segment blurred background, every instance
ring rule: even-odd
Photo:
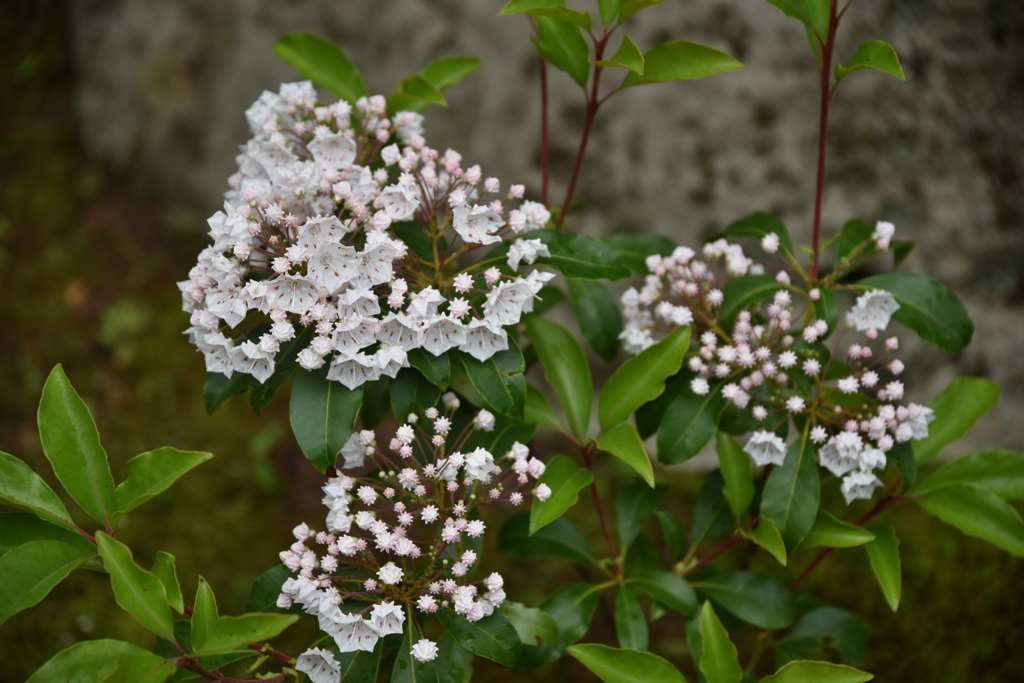
[[[137,514],[128,516],[121,535],[146,567],[158,548],[176,555],[185,595],[193,594],[200,573],[214,585],[223,614],[241,612],[253,579],[275,563],[295,523],[320,520],[319,478],[293,443],[282,395],[258,417],[237,397],[208,417],[202,403],[203,362],[181,334],[188,323],[175,285],[193,265],[247,132],[243,112],[261,92],[298,76],[272,55],[276,38],[303,29],[337,41],[361,69],[371,91],[385,93],[438,55],[463,54],[482,58],[482,68],[446,93],[449,109],[430,109],[426,129],[430,146],[455,149],[506,184],[521,182],[539,199],[538,69],[526,18],[497,18],[501,0],[146,0],[4,0],[0,22],[0,445],[54,481],[39,445],[34,413],[46,374],[59,361],[93,411],[118,481],[130,456],[165,444],[217,455]],[[1024,449],[1024,82],[1024,5],[1014,0],[859,0],[843,23],[837,55],[844,62],[864,39],[883,39],[896,46],[908,83],[878,74],[857,74],[845,81],[833,105],[824,214],[826,236],[851,217],[895,222],[898,238],[918,241],[904,268],[940,278],[960,295],[976,323],[975,342],[957,359],[905,338],[908,394],[923,403],[959,374],[989,377],[1003,386],[1002,401],[950,455],[994,447]],[[696,40],[727,50],[748,69],[700,81],[633,88],[609,101],[598,118],[576,198],[586,203],[569,228],[599,237],[626,230],[654,231],[691,246],[755,209],[777,212],[797,239],[807,240],[813,199],[817,105],[816,73],[800,26],[761,0],[670,0],[629,20],[627,30],[642,50],[669,39]],[[880,681],[1024,681],[1024,563],[904,506],[888,514],[902,541],[904,592],[899,614],[889,612],[861,552],[836,552],[806,585],[817,597],[869,619],[867,667]],[[151,638],[115,606],[102,576],[78,571],[38,606],[0,625],[0,681],[21,681],[58,650],[82,639],[114,636],[151,647]],[[566,75],[550,70],[553,202],[562,197],[582,124],[582,94]],[[561,563],[498,560],[492,553],[484,567],[503,570],[513,599],[537,605],[547,588],[578,577]],[[678,617],[670,614],[652,625],[652,647],[695,678]],[[564,661],[540,672],[509,672],[480,660],[478,680],[592,680],[575,662]],[[699,467],[661,474],[679,486],[666,506],[688,522],[703,475]],[[308,624],[282,639],[281,649],[295,653],[309,641]],[[609,627],[596,627],[589,639],[611,643]],[[598,377],[609,367],[595,357]]]

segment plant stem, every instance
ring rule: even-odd
[[[819,65],[820,99],[819,141],[812,244],[813,253],[809,273],[812,282],[817,280],[820,249],[820,232],[822,203],[825,175],[825,160],[827,136],[827,123],[832,91],[831,86],[831,69],[838,19],[836,11],[837,0],[830,0],[829,28],[827,38],[821,48],[821,60]]]
[[[719,547],[697,562],[683,573],[683,577],[688,576],[709,563],[732,548],[747,540],[745,537],[735,534],[727,541]],[[759,517],[755,517],[743,528],[748,531],[757,523]]]
[[[272,649],[268,645],[257,643],[250,643],[247,647],[267,656],[290,666],[294,665],[294,659],[282,653]],[[184,604],[183,607],[185,615],[190,617],[194,615],[194,610],[189,604]],[[223,679],[226,680],[234,680],[232,679]]]
[[[615,575],[621,579],[623,568],[615,562],[618,556],[614,542],[611,536],[597,487],[596,481],[592,481],[590,487],[595,507],[606,544],[608,548],[609,556],[613,564]],[[581,447],[580,450],[587,468],[593,473],[593,446]]]
[[[198,674],[208,680],[218,683],[255,683],[255,679],[239,679],[228,677],[218,673],[208,671],[198,664],[194,657],[188,657],[177,660],[176,667],[188,670]],[[262,683],[283,683],[286,679],[286,674],[279,674],[279,675],[263,679],[257,679]]]

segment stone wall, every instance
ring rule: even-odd
[[[76,104],[82,139],[92,153],[132,176],[148,178],[197,226],[219,206],[236,150],[247,137],[243,112],[261,91],[297,76],[272,55],[273,41],[292,30],[312,31],[338,42],[361,68],[371,91],[388,93],[396,82],[437,56],[468,53],[484,60],[478,72],[446,94],[450,107],[430,111],[426,134],[433,147],[451,146],[506,183],[524,181],[535,197],[540,189],[537,64],[524,17],[497,17],[502,0],[77,0],[72,10],[78,85]],[[862,39],[891,41],[902,58],[907,84],[880,74],[855,74],[844,82],[833,107],[824,225],[831,232],[851,217],[896,222],[899,237],[919,243],[905,266],[942,279],[960,294],[976,322],[975,340],[960,359],[949,359],[919,343],[906,343],[912,397],[924,401],[957,374],[985,375],[1004,386],[1003,401],[961,448],[1024,447],[1024,297],[1024,6],[1014,0],[858,0],[841,30],[838,56],[845,62]],[[573,227],[600,237],[623,230],[649,230],[692,245],[744,214],[764,208],[781,216],[797,239],[807,239],[813,199],[817,106],[816,75],[801,27],[762,0],[670,0],[629,20],[627,30],[643,50],[668,39],[690,39],[725,49],[745,63],[748,69],[699,81],[632,88],[610,100],[597,120],[577,198],[587,203]],[[551,75],[553,198],[561,198],[582,124],[582,93],[566,75]]]

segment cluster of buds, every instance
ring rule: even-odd
[[[502,502],[518,505],[524,502],[523,490],[544,473],[544,463],[530,456],[528,448],[516,441],[508,453],[497,457],[483,447],[466,448],[475,434],[494,430],[495,417],[483,409],[457,433],[453,424],[460,401],[450,392],[442,398],[441,410],[429,407],[422,416],[408,415],[408,422],[399,427],[385,450],[379,447],[374,431],[366,430],[354,434],[342,452],[346,473],[327,480],[322,501],[328,510],[323,531],[315,532],[304,523],[294,529],[295,543],[279,555],[282,562],[297,575],[284,583],[277,605],[286,609],[296,604],[319,618],[320,630],[333,638],[339,652],[371,651],[380,637],[402,632],[406,619],[450,608],[472,622],[489,615],[505,600],[502,577],[496,572],[481,580],[471,580],[479,559],[473,547],[478,548],[487,527],[475,512],[480,506]],[[436,644],[421,637],[411,655],[427,662],[437,656]],[[542,500],[552,493],[541,483],[531,492]],[[315,663],[325,662],[328,655],[312,657]]]
[[[903,407],[904,386],[897,378],[904,370],[903,362],[890,356],[898,349],[898,338],[878,339],[900,306],[889,292],[874,290],[861,294],[847,313],[843,330],[830,330],[827,321],[815,318],[815,303],[822,296],[818,288],[807,291],[792,284],[790,273],[780,268],[775,276],[778,289],[768,301],[754,303],[727,320],[724,314],[726,284],[736,277],[765,274],[766,266],[745,256],[741,248],[722,239],[706,244],[700,261],[693,250],[680,246],[669,257],[651,256],[646,260],[650,272],[641,290],[628,289],[621,298],[626,324],[622,335],[628,352],[639,353],[677,326],[691,325],[698,344],[687,360],[692,393],[703,396],[715,392],[767,428],[755,431],[744,448],[757,465],[782,465],[788,451],[784,439],[774,432],[796,416],[808,421],[809,437],[818,447],[818,463],[843,480],[841,489],[848,503],[860,498],[869,498],[882,483],[873,471],[886,467],[886,454],[897,444],[927,436],[932,410],[912,403]],[[893,230],[891,224],[881,222],[874,237],[876,247],[888,246]],[[769,255],[779,251],[779,235],[770,232],[761,242]],[[846,337],[846,363],[838,360]],[[851,344],[849,334],[861,335]]]
[[[526,200],[506,214],[506,201],[523,199],[523,185],[512,185],[502,198],[499,179],[483,177],[478,165],[463,169],[460,155],[452,150],[441,153],[425,145],[421,115],[407,111],[388,118],[384,97],[361,98],[354,107],[343,101],[321,105],[310,82],[282,85],[278,94],[266,92],[246,113],[253,136],[238,157],[239,172],[232,176],[224,208],[208,220],[213,244],[201,251],[197,264],[180,285],[184,311],[191,313],[190,339],[204,354],[208,372],[247,373],[264,383],[272,374],[283,344],[301,343],[297,362],[308,371],[329,364],[328,377],[352,388],[408,367],[407,352],[420,347],[437,356],[455,347],[483,361],[509,346],[505,327],[518,322],[552,273],[533,271],[522,277],[517,269],[551,253],[540,240],[516,237],[519,233],[544,226],[551,216],[543,205]],[[456,263],[465,252],[502,241],[510,242],[504,273],[495,266],[483,272],[459,271]],[[418,232],[429,247],[412,250],[400,236]]]

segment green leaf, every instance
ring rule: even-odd
[[[790,447],[782,466],[773,469],[766,482],[761,505],[761,515],[774,521],[789,549],[795,549],[809,532],[816,520],[820,501],[819,475],[815,457],[815,449],[808,437],[807,429]]]
[[[363,388],[363,402],[360,412],[360,418],[364,429],[373,429],[383,421],[390,413],[390,386],[391,378],[385,375],[375,381],[364,383]]]
[[[759,211],[731,223],[721,235],[735,239],[744,238],[752,238],[760,242],[767,234],[774,233],[779,236],[780,245],[786,249],[791,255],[796,253],[792,240],[784,223],[776,216],[767,212]]]
[[[416,369],[429,381],[442,391],[447,390],[450,379],[450,361],[447,353],[436,356],[420,348],[408,351],[408,361],[411,366]]]
[[[668,487],[652,488],[639,481],[634,480],[625,484],[620,490],[616,500],[616,513],[618,525],[620,546],[624,553],[632,544],[654,511],[668,492]]]
[[[290,407],[290,422],[297,441],[303,453],[319,471],[324,472],[328,466],[333,466],[337,456],[353,432],[356,418],[362,403],[362,387],[351,391],[339,383],[327,380],[326,368],[313,372],[302,370],[297,372],[292,388]]]
[[[694,513],[691,535],[691,548],[698,548],[709,540],[719,535],[732,526],[734,521],[728,502],[724,495],[724,479],[721,471],[716,469],[708,475],[698,496]]]
[[[592,62],[598,66],[627,69],[642,77],[645,68],[643,55],[628,35],[624,33],[622,42],[618,51],[609,59],[604,59]]]
[[[247,391],[250,387],[249,376],[243,373],[233,373],[230,378],[221,373],[208,371],[203,391],[204,403],[207,413],[212,415],[223,403],[233,395]]]
[[[890,250],[893,254],[894,261],[893,266],[894,271],[906,259],[914,248],[916,242],[907,240],[891,240],[890,245]]]
[[[513,517],[503,526],[499,535],[498,546],[499,551],[515,556],[526,557],[558,557],[585,565],[592,564],[596,559],[589,543],[579,530],[570,522],[564,518],[558,518],[530,535],[530,512],[523,512]]]
[[[647,621],[640,604],[634,592],[627,586],[620,586],[617,592],[614,609],[614,622],[617,640],[621,648],[644,651],[648,649],[648,630]]]
[[[690,345],[690,327],[674,329],[666,338],[646,349],[636,356],[627,360],[612,376],[601,391],[598,400],[598,411],[601,428],[606,429],[624,421],[641,406],[655,399],[665,391],[665,380],[679,372],[684,356]]]
[[[561,21],[545,16],[533,16],[537,26],[538,35],[534,42],[542,58],[553,66],[567,73],[582,87],[586,86],[590,70],[589,59],[590,53],[579,26]]]
[[[123,655],[117,658],[117,665],[114,671],[100,679],[100,683],[161,683],[178,671],[173,662],[151,653],[136,655]]]
[[[438,656],[434,663],[438,676],[439,683],[469,683],[472,676],[474,658],[472,654],[460,646],[452,635],[445,632],[438,641]],[[349,680],[356,681],[372,681],[376,679],[376,673],[374,676],[356,677]]]
[[[673,573],[659,570],[653,570],[634,578],[633,586],[658,602],[685,616],[693,616],[697,614],[699,607],[696,593],[688,582]]]
[[[599,600],[601,587],[587,583],[566,585],[559,589],[540,605],[542,610],[553,617],[558,627],[558,637],[554,643],[545,647],[524,646],[522,655],[515,668],[533,668],[551,663],[561,657],[566,647],[582,638],[588,630]]]
[[[476,622],[470,622],[463,617],[448,609],[444,609],[437,612],[438,619],[449,633],[466,649],[476,655],[489,659],[505,666],[514,666],[523,648],[518,632],[505,616],[498,611]]]
[[[341,679],[355,682],[370,681],[376,681],[381,658],[383,653],[384,638],[378,640],[373,650],[369,652],[362,650],[357,650],[353,652],[338,653],[334,655],[340,666]]]
[[[246,612],[279,613],[286,613],[303,614],[301,606],[297,604],[286,610],[277,607],[276,602],[280,594],[283,583],[289,578],[294,578],[296,574],[283,565],[277,565],[260,575],[254,582],[246,603]]]
[[[705,595],[745,622],[762,628],[773,629],[783,628],[793,623],[796,615],[792,597],[786,587],[774,580],[744,571],[710,577],[691,584]]]
[[[191,622],[191,643],[194,650],[202,648],[213,631],[219,615],[215,597],[209,584],[200,575]]]
[[[168,604],[180,614],[184,612],[183,599],[175,567],[175,558],[170,554],[163,551],[158,551],[151,571],[163,584]]]
[[[112,525],[109,516],[115,508],[114,484],[107,458],[94,422],[88,408],[71,385],[59,363],[51,372],[44,386],[38,412],[38,423],[43,450],[62,485],[83,510],[98,523],[109,529]]]
[[[168,488],[179,478],[193,468],[212,457],[211,453],[180,451],[170,447],[164,447],[138,455],[128,461],[129,473],[127,479],[115,488],[115,511],[111,515],[111,523],[116,524],[127,513],[143,504]]]
[[[839,320],[839,311],[838,302],[835,295],[831,290],[819,288],[819,299],[814,302],[815,318],[826,322],[829,332],[835,331]]]
[[[654,5],[659,4],[665,0],[623,0],[619,15],[620,19],[624,21],[635,13]]]
[[[901,568],[899,552],[899,541],[893,528],[888,525],[871,527],[871,532],[875,534],[875,539],[864,545],[874,574],[890,608],[895,612],[899,605],[901,593]]]
[[[414,413],[421,414],[427,409],[436,405],[441,397],[441,390],[422,373],[414,368],[403,368],[390,383],[390,401],[393,414],[402,423],[407,422],[407,416]]]
[[[873,675],[844,665],[813,661],[794,661],[783,667],[775,674],[762,679],[761,683],[861,683],[874,679]]]
[[[720,393],[722,382],[712,385],[708,394],[701,396],[694,394],[688,385],[683,387],[681,392],[668,406],[661,421],[657,434],[658,459],[665,464],[678,464],[696,456],[718,431],[718,422],[727,403]]]
[[[864,250],[862,246],[871,241],[873,232],[872,228],[859,219],[851,219],[845,223],[839,234],[834,257],[834,269],[839,275],[849,271],[851,264],[851,259],[855,257],[861,257],[869,253],[873,247]]]
[[[799,619],[775,648],[776,666],[783,666],[789,662],[802,659],[819,658],[812,655],[822,653],[822,648],[827,644],[839,654],[843,662],[852,666],[861,666],[866,658],[867,648],[867,626],[865,620],[849,612],[831,607],[822,607],[809,612]]]
[[[313,325],[304,328],[290,340],[281,344],[281,348],[274,361],[274,370],[270,378],[261,383],[249,374],[249,392],[250,404],[257,416],[270,403],[279,388],[285,384],[292,376],[297,366],[298,355],[303,349],[308,347],[313,335]]]
[[[816,547],[823,547],[842,548],[860,546],[875,540],[874,534],[862,527],[841,521],[829,512],[819,509],[811,529],[797,547],[798,550]]]
[[[572,24],[586,31],[591,29],[591,19],[588,13],[574,10],[565,7],[564,2],[549,0],[510,0],[499,13],[499,15],[526,14],[534,16],[549,17],[558,21]]]
[[[759,302],[772,298],[782,286],[772,275],[746,275],[728,280],[724,289],[724,299],[721,311],[722,327],[731,330],[740,312]]]
[[[824,40],[827,36],[829,29],[829,0],[768,0],[768,2],[783,11],[786,15],[800,20],[813,30]]]
[[[13,548],[0,557],[0,585],[3,589],[0,593],[0,624],[11,616],[38,603],[73,570],[84,562],[95,551],[78,543],[69,543],[58,540],[33,540]]]
[[[780,533],[771,518],[761,517],[755,529],[751,532],[740,530],[742,536],[749,539],[767,551],[783,566],[787,566],[787,556],[785,544]]]
[[[110,575],[116,602],[151,632],[171,642],[175,642],[172,618],[164,586],[158,577],[140,567],[134,562],[131,552],[127,546],[102,532],[98,532],[96,536],[99,551],[106,569]]]
[[[538,481],[538,485],[545,484],[551,488],[551,496],[545,502],[537,499],[532,503],[530,514],[530,532],[531,536],[544,526],[551,523],[577,502],[579,491],[593,482],[593,474],[588,470],[581,468],[569,456],[557,455],[550,460],[544,473]]]
[[[985,378],[961,377],[956,379],[931,400],[929,407],[934,411],[935,421],[930,424],[928,436],[924,439],[913,442],[914,453],[919,465],[929,462],[946,446],[963,438],[976,421],[997,404],[1002,388]]]
[[[560,303],[565,300],[566,296],[559,288],[549,285],[545,285],[535,297],[534,302],[533,314],[539,316],[552,309]]]
[[[860,43],[854,56],[845,66],[837,64],[833,67],[837,85],[847,74],[861,70],[877,70],[891,75],[902,81],[906,80],[894,48],[884,41],[873,40]]]
[[[975,328],[964,306],[952,291],[940,282],[926,276],[913,273],[898,272],[877,275],[866,278],[852,286],[858,290],[865,291],[880,289],[890,292],[901,306],[892,316],[895,320],[914,330],[923,339],[934,344],[947,353],[958,354],[970,341]]]
[[[524,409],[524,416],[526,420],[561,432],[565,431],[555,414],[546,397],[534,385],[528,384],[526,394]]]
[[[369,94],[360,72],[336,44],[310,33],[298,32],[285,35],[274,44],[274,52],[276,56],[292,66],[304,77],[351,103]]]
[[[412,655],[412,648],[420,638],[418,630],[415,623],[411,617],[411,607],[410,614],[396,657],[390,681],[394,683],[439,683],[439,676],[435,661],[421,662]],[[376,678],[351,679],[370,682]],[[444,610],[443,612],[454,615],[454,613]],[[456,635],[456,640],[460,639]]]
[[[602,22],[606,26],[612,24],[619,12],[623,0],[598,0],[599,10]]]
[[[640,232],[626,232],[613,235],[604,241],[615,250],[629,268],[638,274],[645,275],[650,273],[646,263],[646,258],[651,255],[670,256],[676,248],[676,244],[670,239],[658,234]]]
[[[917,495],[922,495],[947,486],[966,485],[975,486],[989,491],[1004,499],[1013,500],[1024,500],[1024,453],[1010,450],[990,450],[976,452],[960,457],[946,464],[920,484],[916,491]]]
[[[551,256],[538,258],[536,263],[554,267],[566,277],[591,280],[618,280],[629,276],[630,272],[628,265],[614,248],[602,241],[583,235],[567,235],[551,229],[538,229],[518,235],[524,239],[540,239],[548,248]],[[510,242],[506,242],[487,254],[486,262],[491,263],[508,252]]]
[[[543,366],[545,377],[554,390],[564,411],[571,432],[580,443],[586,440],[593,400],[593,384],[586,358],[579,344],[570,332],[556,323],[536,316],[526,316],[526,329]]]
[[[1019,557],[1024,557],[1024,524],[1019,513],[1008,503],[991,491],[973,486],[955,485],[936,489],[918,497],[917,501],[928,513],[958,528],[965,533],[990,542]]]
[[[490,409],[517,420],[523,420],[526,389],[526,381],[523,375],[524,365],[522,355],[514,341],[509,338],[509,349],[493,356],[482,362],[463,352],[452,352],[462,365],[471,383],[483,398]],[[518,363],[511,367],[501,365],[505,357],[518,358]]]
[[[481,63],[480,59],[474,57],[453,55],[441,57],[433,60],[421,69],[419,73],[430,82],[437,91],[442,91],[456,84],[477,69]]]
[[[702,608],[699,622],[702,642],[702,652],[699,662],[699,667],[709,683],[740,683],[743,673],[739,663],[737,649],[730,639],[728,633],[715,613],[710,601],[706,601]]]
[[[724,481],[723,494],[728,502],[734,516],[738,518],[748,509],[753,499],[754,491],[754,480],[749,456],[744,452],[738,442],[730,435],[719,432],[716,441],[716,448]]]
[[[685,41],[671,41],[657,46],[644,54],[644,67],[643,76],[633,72],[627,74],[621,85],[622,88],[651,83],[696,79],[727,71],[746,68],[732,56],[724,52],[706,45]]]
[[[298,615],[267,614],[254,613],[237,616],[220,617],[213,622],[202,645],[197,645],[193,640],[193,646],[197,655],[209,655],[226,653],[252,643],[264,641],[276,636],[300,619]]]
[[[570,278],[567,281],[570,301],[581,331],[584,337],[597,354],[606,361],[611,361],[617,353],[620,344],[619,335],[622,329],[621,313],[615,299],[604,285],[595,281]]]
[[[654,479],[653,468],[634,425],[627,423],[621,423],[600,436],[597,441],[597,445],[600,449],[613,455],[627,464],[640,474],[649,487],[654,488]]]
[[[61,526],[47,522],[31,513],[19,512],[0,513],[0,556],[24,544],[35,541],[57,541],[76,546],[86,555],[96,553],[96,546],[80,535]]]
[[[558,627],[553,617],[539,608],[531,608],[517,602],[505,601],[501,606],[500,610],[514,627],[518,634],[523,645],[544,646],[553,644],[558,636]]]
[[[392,94],[387,99],[388,110],[394,112],[406,109],[414,110],[421,109],[430,104],[435,104],[447,108],[447,102],[436,87],[426,78],[420,74],[415,74],[405,78],[397,84]]]
[[[669,555],[673,562],[678,561],[682,555],[685,548],[685,533],[681,521],[675,516],[667,512],[661,511],[655,511],[654,515],[658,520],[662,529]]]
[[[27,683],[97,683],[115,671],[120,660],[125,657],[154,656],[140,647],[126,642],[107,639],[82,641],[60,651],[42,666],[28,679]]]
[[[654,654],[630,649],[617,649],[597,644],[584,644],[571,646],[566,650],[605,683],[686,683],[685,678],[670,662]]]
[[[57,495],[23,460],[9,454],[0,451],[0,500],[3,504],[33,513],[41,520],[71,529],[74,526],[69,513]]]

